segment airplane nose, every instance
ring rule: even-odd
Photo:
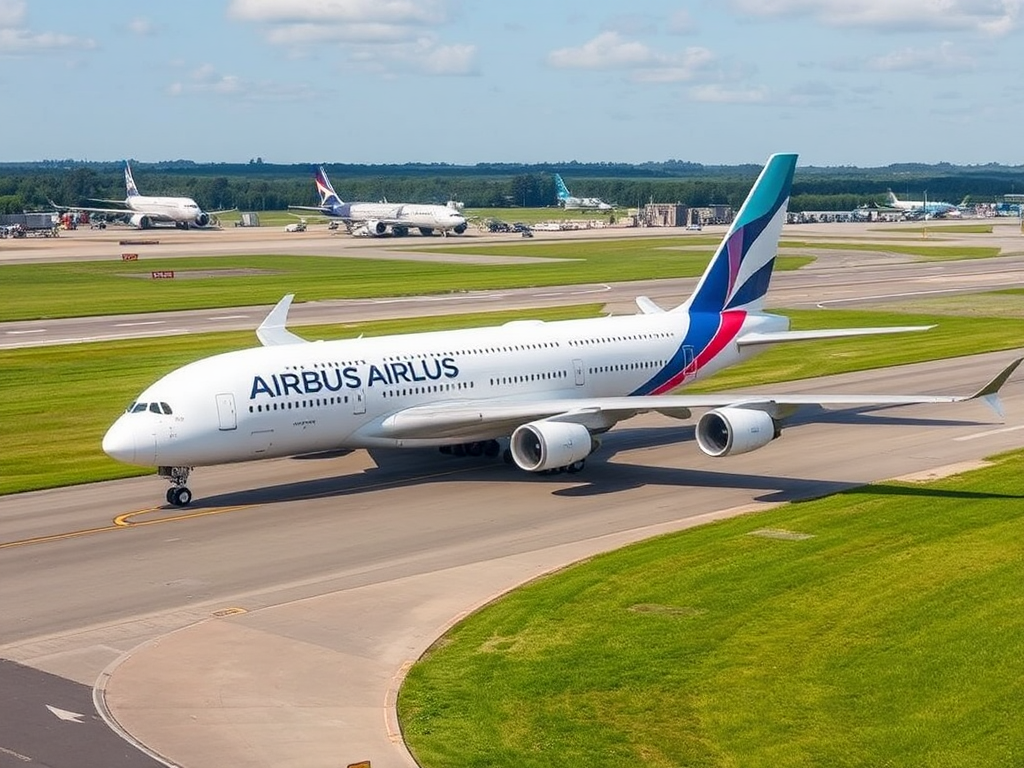
[[[134,430],[120,418],[107,431],[102,442],[102,449],[107,455],[116,460],[126,463],[135,463],[136,455],[136,443]]]

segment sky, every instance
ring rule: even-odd
[[[761,163],[771,152],[799,152],[801,166],[875,166],[903,162],[1024,164],[1024,0],[544,0],[178,0],[174,3],[62,0],[0,0],[0,162],[54,159],[225,162],[326,163],[639,162],[675,159],[710,164]]]

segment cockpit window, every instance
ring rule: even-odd
[[[162,401],[160,404],[162,411],[165,415],[172,415],[172,410],[168,403]]]
[[[150,412],[157,413],[157,414],[161,413],[160,403],[154,402],[149,404],[149,408]]]
[[[137,402],[132,407],[130,412],[135,413],[143,412],[147,409],[148,405],[147,403]]]

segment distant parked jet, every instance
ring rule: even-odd
[[[73,207],[56,206],[62,210],[68,210],[117,215],[128,215],[130,224],[141,229],[148,229],[158,224],[174,224],[177,228],[202,227],[210,226],[213,216],[226,211],[204,212],[193,199],[186,197],[150,196],[140,194],[134,181],[129,163],[125,161],[124,173],[126,192],[126,198],[122,200],[97,199],[97,202],[104,202],[124,206],[120,208]]]
[[[902,210],[906,218],[960,218],[962,214],[959,208],[951,203],[936,201],[920,200],[922,201],[901,200],[889,189],[888,194],[888,201],[891,206]]]
[[[320,199],[320,206],[289,206],[290,209],[316,211],[326,216],[343,220],[351,234],[379,237],[389,234],[402,237],[415,227],[425,236],[432,235],[435,229],[446,235],[451,231],[460,235],[467,229],[467,221],[454,202],[450,205],[358,202],[345,203],[336,194],[323,167],[319,166],[314,175],[314,180]]]
[[[590,197],[586,198],[580,198],[572,196],[563,181],[560,175],[556,173],[554,175],[557,191],[557,196],[560,203],[566,210],[579,209],[591,209],[605,211],[613,210],[613,206],[597,198]]]

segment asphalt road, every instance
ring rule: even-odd
[[[192,478],[198,500],[187,510],[163,508],[164,482],[150,477],[0,498],[0,658],[0,687],[11,710],[24,709],[0,734],[0,766],[26,764],[22,756],[56,768],[73,768],[106,753],[65,737],[73,725],[97,725],[96,714],[159,754],[188,767],[340,765],[371,758],[374,766],[410,766],[391,708],[403,671],[453,620],[520,582],[590,554],[738,510],[828,493],[851,485],[954,465],[961,468],[987,455],[1024,445],[1024,377],[1019,372],[1004,390],[1008,421],[1002,424],[980,403],[835,412],[822,421],[794,425],[780,440],[753,454],[716,460],[702,455],[691,442],[692,426],[648,415],[618,426],[582,475],[536,478],[504,465],[445,457],[430,452],[391,456],[378,468],[365,453],[300,458],[199,470]],[[775,391],[965,393],[988,380],[1014,353],[994,354],[771,387]],[[875,293],[876,279],[867,270],[857,279],[817,280],[817,301]],[[956,288],[960,278],[935,272],[935,290]],[[95,685],[101,712],[89,709],[81,688]],[[59,719],[45,704],[82,716],[80,723]],[[129,752],[122,765],[149,765],[142,753]]]

